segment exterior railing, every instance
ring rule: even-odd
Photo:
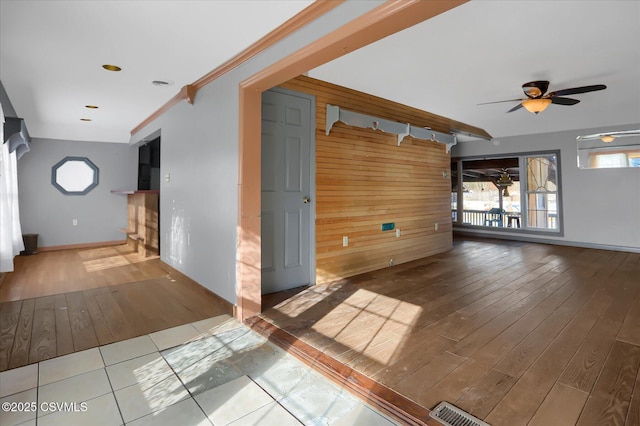
[[[522,217],[520,212],[491,213],[486,210],[463,210],[462,224],[467,225],[489,227],[516,228],[520,228],[522,225]],[[557,213],[547,213],[547,229],[557,229]],[[457,210],[452,210],[452,220],[454,224],[459,223],[457,219]]]

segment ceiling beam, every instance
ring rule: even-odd
[[[516,157],[513,158],[497,158],[493,159],[473,160],[463,160],[463,169],[472,169],[476,170],[481,169],[492,169],[515,168],[519,168],[519,159]]]

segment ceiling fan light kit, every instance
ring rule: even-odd
[[[543,111],[552,103],[551,99],[543,98],[539,98],[537,99],[528,99],[523,101],[522,104],[526,110],[532,113],[537,114]]]
[[[538,98],[542,96],[548,90],[549,82],[547,81],[534,81],[527,83],[523,84],[522,87],[523,91],[527,97],[532,98]]]

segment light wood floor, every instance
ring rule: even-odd
[[[31,256],[16,257],[15,272],[9,274],[0,291],[3,300],[0,304],[0,372],[50,358],[115,342],[226,313],[232,314],[232,305],[214,295],[185,276],[154,259],[145,260],[130,252],[126,245],[107,248],[46,252]]]
[[[8,273],[0,289],[0,302],[25,299],[127,283],[166,276],[167,272],[157,256],[146,258],[141,256],[125,244],[98,248],[42,252],[29,256],[17,256],[14,260],[15,273]]]
[[[330,356],[429,409],[441,401],[448,401],[493,425],[640,425],[640,254],[526,243],[468,239],[457,241],[450,252],[360,276],[327,286],[312,287],[262,314],[264,318]]]

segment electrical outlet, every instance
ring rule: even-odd
[[[438,231],[439,227],[439,224],[437,223],[435,223],[434,227],[435,231]]]
[[[72,225],[74,226],[77,226],[78,224],[78,220],[74,218],[72,221]]]
[[[343,247],[348,247],[349,243],[349,241],[348,236],[343,236]]]

